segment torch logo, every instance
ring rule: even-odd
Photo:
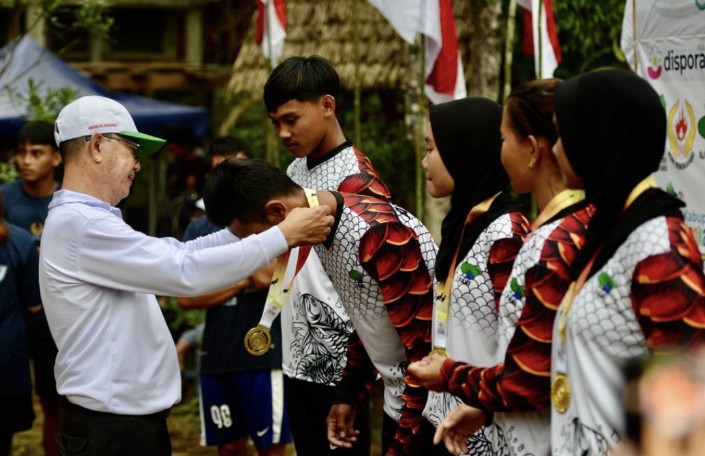
[[[692,105],[685,99],[682,104],[678,99],[670,109],[668,115],[668,134],[669,156],[674,165],[679,169],[685,169],[694,159],[693,148],[696,136],[695,115]]]

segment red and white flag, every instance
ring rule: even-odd
[[[408,44],[414,44],[416,33],[422,33],[425,37],[425,94],[434,104],[466,97],[467,95],[464,75],[452,8],[451,0],[405,0],[401,6],[399,0],[368,0],[388,20],[390,24]]]
[[[552,0],[517,0],[517,4],[525,9],[524,16],[524,51],[529,55],[534,55],[536,75],[537,79],[553,77],[554,72],[561,60],[561,55],[552,7]]]
[[[255,40],[261,47],[264,55],[270,62],[273,69],[276,66],[283,52],[284,43],[286,36],[286,9],[285,0],[256,0],[257,4],[257,24]]]

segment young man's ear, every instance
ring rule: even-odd
[[[267,202],[264,209],[265,214],[268,221],[273,224],[277,224],[285,219],[288,212],[288,209],[284,201],[274,199]]]
[[[334,97],[330,94],[326,94],[321,97],[321,104],[324,110],[324,113],[326,116],[335,115],[336,101]]]

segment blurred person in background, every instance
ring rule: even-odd
[[[60,153],[53,136],[54,130],[52,123],[44,121],[31,121],[24,124],[18,134],[18,147],[15,159],[21,178],[13,182],[4,184],[0,189],[5,202],[5,220],[30,232],[39,248],[49,204],[54,193],[59,187],[57,181],[62,161]],[[54,374],[54,365],[57,353],[57,349],[48,327],[44,310],[39,300],[36,305],[28,309],[26,316],[30,356],[34,373],[34,389],[40,400],[43,416],[42,443],[46,456],[55,456],[59,454],[56,441],[61,400],[56,389]]]
[[[286,456],[286,446],[292,439],[284,398],[282,364],[281,323],[279,318],[271,325],[272,349],[260,356],[254,356],[247,352],[243,343],[247,331],[258,323],[264,307],[273,271],[271,263],[251,276],[235,283],[230,287],[210,295],[178,298],[179,305],[185,310],[203,308],[207,309],[200,359],[201,442],[207,445],[217,445],[219,456],[246,456],[248,435],[252,440],[260,456]],[[212,168],[228,158],[251,159],[251,150],[243,140],[237,137],[221,137],[213,141],[209,154]],[[191,222],[186,229],[184,242],[213,233],[221,229],[204,216]]]
[[[40,304],[40,293],[38,279],[38,253],[35,242],[29,232],[5,221],[3,215],[3,200],[0,196],[0,429],[0,456],[7,456],[11,453],[13,433],[30,429],[35,418],[32,402],[29,356],[24,315],[27,309]]]

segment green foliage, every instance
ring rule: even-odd
[[[177,298],[173,297],[164,297],[160,299],[160,304],[163,314],[171,333],[175,340],[186,330],[192,328],[205,321],[206,309],[195,309],[186,311],[182,310],[178,304]]]
[[[400,90],[387,90],[381,89],[376,91],[366,91],[361,94],[361,144],[355,145],[370,158],[377,172],[389,187],[395,203],[413,212],[415,207],[415,173],[417,164],[413,147],[409,139],[403,116],[404,110],[403,101],[404,97]],[[338,117],[344,132],[352,139],[354,128],[354,110],[352,93],[343,93],[338,104]]]
[[[15,165],[14,160],[7,162],[0,162],[0,184],[12,182],[20,178],[20,175]]]
[[[559,77],[566,78],[587,71],[603,67],[626,67],[619,45],[624,11],[624,0],[553,0],[554,13],[563,60],[555,74]]]
[[[25,106],[27,114],[26,119],[29,121],[45,121],[53,123],[61,109],[76,98],[78,94],[78,90],[67,88],[61,88],[57,89],[49,88],[42,94],[41,84],[34,81],[31,77],[28,81],[28,90],[27,94],[16,93],[10,89],[5,89],[10,92],[10,96],[19,100]]]
[[[51,25],[67,29],[82,29],[87,31],[91,34],[106,39],[113,24],[113,18],[107,15],[110,0],[84,0],[77,2],[66,0],[0,0],[0,7],[7,8],[20,8],[25,9],[29,7],[37,7],[37,20],[48,20]],[[61,23],[58,19],[63,11],[71,11],[72,20],[67,23]],[[30,28],[35,26],[38,24],[30,24]]]

